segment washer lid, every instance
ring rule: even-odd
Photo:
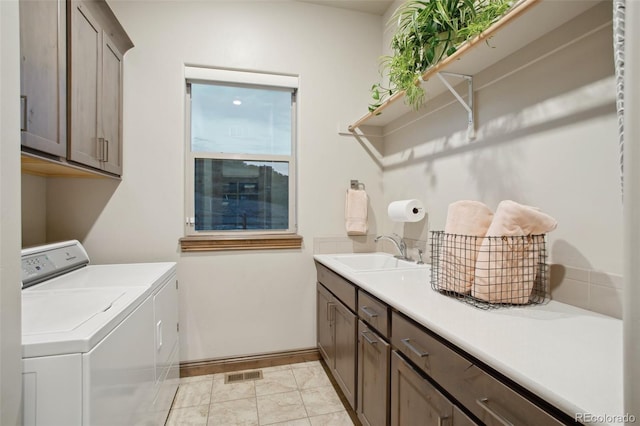
[[[135,287],[94,288],[88,289],[61,289],[32,291],[28,289],[22,291],[22,317],[23,321],[22,340],[23,358],[79,353],[87,353],[93,348],[115,328],[119,326],[128,315],[135,311],[148,295],[148,287]]]
[[[38,334],[57,333],[69,332],[76,329],[95,316],[108,310],[113,306],[114,302],[126,293],[121,289],[101,289],[92,289],[56,290],[31,292],[23,292],[22,297],[22,332],[23,336]]]

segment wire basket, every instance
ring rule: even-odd
[[[537,304],[547,301],[549,293],[548,271],[545,235],[478,237],[474,236],[450,234],[440,231],[432,231],[431,246],[431,285],[434,290],[459,299],[480,308],[488,308]]]

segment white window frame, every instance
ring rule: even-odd
[[[298,76],[248,71],[190,66],[185,66],[185,199],[185,236],[243,236],[297,234],[297,115],[297,98]],[[248,87],[259,87],[276,89],[284,88],[292,91],[292,104],[291,155],[209,153],[191,151],[191,100],[190,83],[208,83],[237,84]],[[289,228],[285,230],[207,230],[196,231],[195,226],[195,209],[194,166],[196,158],[256,161],[285,161],[289,163],[289,216],[288,220]]]

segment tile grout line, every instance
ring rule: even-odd
[[[212,396],[214,381],[214,377],[212,377],[211,380],[211,386],[209,392],[209,402],[207,405],[207,412],[206,421],[205,425],[208,425],[209,421],[209,417],[211,412],[211,408],[212,400],[213,394]]]
[[[289,371],[293,376],[296,389],[302,403],[302,407],[306,416],[301,417],[287,421],[298,421],[306,419],[310,425],[311,422],[308,408],[302,395],[302,390],[312,390],[321,389],[326,386],[319,385],[308,388],[301,388],[302,384],[294,372],[294,368],[290,365],[277,371]],[[210,380],[209,397],[209,402],[206,407],[206,424],[214,420],[211,409],[212,404],[216,403],[213,398],[213,392],[215,384],[215,375],[212,375],[210,379],[196,380],[195,382]],[[257,380],[253,379],[253,395],[258,423],[261,426],[277,424],[279,422],[261,423],[260,418],[260,412],[258,406],[258,397],[255,384]],[[299,371],[307,370],[309,374],[315,377],[315,372],[314,365],[309,365],[305,366],[298,366]],[[289,392],[291,391],[283,391],[268,395],[275,395]],[[322,374],[326,376],[326,372],[320,363]],[[324,414],[328,415],[340,412],[338,411],[333,411]],[[191,384],[194,382],[186,382],[181,385],[183,386]],[[330,383],[328,386],[334,392],[336,391]],[[173,406],[169,413],[168,419],[174,410]],[[198,406],[196,405],[192,407],[179,407],[182,408],[193,408]],[[251,369],[246,371],[260,370],[262,369]],[[303,373],[302,378],[306,377]],[[236,398],[236,400],[245,398]]]
[[[310,417],[300,388],[300,384],[299,384],[295,374],[292,368],[292,372],[298,393],[300,395],[300,399],[306,415],[306,419],[307,419],[309,424],[311,423],[309,417]]]

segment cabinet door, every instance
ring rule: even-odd
[[[98,101],[101,97],[101,64],[102,36],[100,27],[85,5],[79,2],[71,2],[71,11],[71,82],[70,100],[71,104],[70,131],[70,146],[69,159],[76,162],[97,168],[101,167],[100,156],[103,150],[103,140],[99,138],[98,121],[101,113]]]
[[[20,23],[21,81],[21,142],[23,146],[61,157],[67,157],[66,122],[66,5],[65,0],[47,1],[21,0],[19,5]]]
[[[391,426],[439,426],[452,424],[453,405],[425,379],[418,373],[393,350],[391,358]]]
[[[122,133],[121,123],[122,113],[122,56],[106,33],[103,33],[102,58],[102,80],[101,119],[102,135],[104,139],[102,147],[103,151],[101,157],[103,164],[103,169],[108,172],[120,175],[122,171],[121,137]]]
[[[323,358],[331,370],[334,370],[333,332],[332,317],[334,311],[330,308],[333,304],[331,294],[319,283],[317,283],[317,341],[318,347]]]
[[[333,311],[333,319],[335,338],[334,342],[335,364],[334,375],[346,398],[352,407],[356,409],[356,364],[357,342],[356,334],[357,328],[357,320],[355,315],[341,303],[334,298],[335,302],[331,307]]]
[[[364,426],[384,426],[388,424],[389,366],[390,345],[378,336],[361,321],[358,323],[358,340],[359,344],[358,359],[358,416]]]

